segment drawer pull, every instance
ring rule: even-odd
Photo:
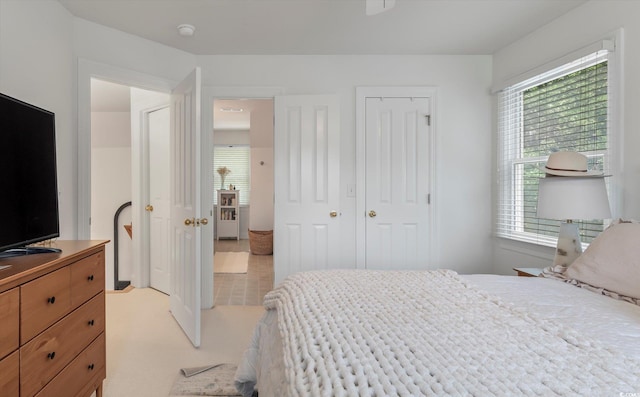
[[[89,277],[88,275],[88,281],[93,281],[94,279],[94,275],[90,275]]]
[[[51,359],[52,361],[55,357],[55,352],[50,352],[49,354],[48,352],[47,358]]]
[[[53,296],[47,299],[47,303],[54,304],[55,302],[55,296]]]
[[[89,322],[88,320],[88,325],[91,326],[95,325],[94,324],[94,320],[90,320]]]
[[[94,368],[94,364],[93,363],[89,365],[88,364],[88,369],[91,370],[95,369]]]

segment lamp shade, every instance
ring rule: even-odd
[[[539,180],[538,194],[537,217],[546,219],[567,220],[578,219],[582,220],[601,219],[610,219],[611,215],[604,177],[546,177]]]

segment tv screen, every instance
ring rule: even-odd
[[[55,117],[53,113],[10,97],[0,93],[0,252],[13,248],[39,242],[59,236],[59,224],[57,178],[55,132]]]

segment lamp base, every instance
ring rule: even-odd
[[[555,256],[554,258],[553,269],[556,272],[564,272],[582,253],[582,247],[578,228],[577,224],[565,222],[561,222],[559,232]]]

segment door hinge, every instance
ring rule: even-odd
[[[429,194],[431,193],[427,194],[427,204],[430,205],[431,203],[431,194]]]
[[[432,125],[431,124],[431,115],[425,115],[426,121],[428,126]]]

